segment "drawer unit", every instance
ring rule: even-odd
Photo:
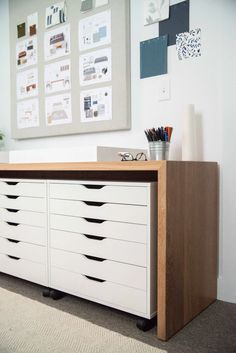
[[[135,243],[119,240],[87,235],[76,233],[72,233],[56,230],[51,230],[51,247],[56,249],[60,249],[85,255],[89,255],[105,259],[127,263],[146,267],[146,244]]]
[[[115,185],[107,185],[103,183],[98,183],[86,182],[86,184],[80,184],[79,182],[70,184],[62,183],[58,184],[53,182],[50,186],[50,198],[55,199],[75,200],[86,201],[93,201],[109,203],[129,204],[140,205],[147,205],[148,196],[147,193],[147,189],[145,186],[141,186]]]
[[[146,268],[138,266],[131,265],[89,256],[74,253],[70,253],[62,250],[52,249],[51,252],[51,263],[52,267],[64,269],[64,270],[90,276],[95,278],[99,278],[105,280],[115,283],[139,289],[146,291]]]
[[[3,195],[23,196],[26,197],[46,197],[46,191],[45,182],[28,181],[24,181],[14,180],[8,179],[10,180],[0,180],[0,194]]]
[[[146,313],[147,309],[147,299],[145,291],[121,285],[107,281],[98,281],[91,277],[75,273],[52,267],[51,272],[51,284],[52,288],[56,288],[65,292],[98,302],[123,310],[130,312],[135,312],[142,315]]]
[[[0,272],[4,272],[39,284],[48,285],[48,255],[47,232],[47,187],[45,181],[17,180],[16,179],[8,180],[0,180]]]
[[[94,182],[69,182],[51,181],[49,186],[50,194],[49,212],[50,216],[50,287],[121,309],[149,319],[156,314],[156,216],[155,198],[156,188],[156,183],[108,183],[104,185]]]
[[[43,198],[23,197],[23,196],[0,195],[0,208],[10,209],[19,210],[27,210],[37,212],[46,212],[46,200],[47,199]]]
[[[84,219],[86,218],[67,216],[50,214],[50,223],[51,229],[63,230],[70,232],[78,232],[83,234],[87,234],[94,235],[102,237],[106,237],[123,240],[142,243],[147,243],[147,225],[136,224],[117,222],[103,220],[103,221],[91,219]]]
[[[19,258],[36,262],[44,264],[46,263],[47,255],[47,251],[46,247],[41,246],[27,243],[7,238],[1,238],[0,236],[0,253],[7,255],[10,255]]]
[[[76,216],[86,218],[98,219],[105,220],[126,222],[130,223],[145,224],[147,223],[147,206],[131,205],[119,204],[92,202],[88,202],[72,200],[67,200],[51,199],[50,202],[50,212],[53,214],[59,214],[63,215]]]
[[[9,238],[15,240],[17,240],[34,244],[40,245],[47,246],[47,234],[44,228],[40,227],[31,226],[17,223],[1,221],[0,219],[0,233],[1,237]]]
[[[43,285],[48,285],[47,270],[46,266],[47,265],[38,263],[23,259],[16,259],[7,255],[3,254],[0,254],[0,271],[20,278],[33,282]]]

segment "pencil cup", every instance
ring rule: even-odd
[[[169,147],[170,143],[165,141],[152,141],[154,142],[149,142],[149,159],[152,160],[168,160],[169,154]]]

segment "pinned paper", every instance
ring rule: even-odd
[[[70,25],[64,25],[53,30],[45,32],[44,45],[44,49],[45,59],[46,61],[57,58],[62,56],[67,55],[70,53]]]
[[[46,98],[45,102],[46,120],[46,124],[47,126],[58,125],[67,124],[72,122],[71,105],[71,95],[69,94],[63,94],[61,95],[51,96]]]
[[[17,68],[21,68],[37,64],[37,38],[35,35],[34,37],[24,40],[22,40],[16,43],[16,62]]]
[[[187,32],[189,31],[189,0],[188,0],[176,4],[172,6],[170,6],[169,19],[164,20],[159,23],[159,35],[168,35],[168,46],[175,45],[176,43],[176,35],[180,33]]]
[[[83,13],[89,11],[91,11],[93,8],[93,0],[82,0],[81,5],[80,11]]]
[[[94,48],[99,46],[104,45],[110,44],[111,40],[111,11],[107,10],[109,11],[99,12],[98,14],[84,18],[84,19],[80,20],[79,25],[79,47],[81,51]]]
[[[144,0],[144,25],[150,25],[157,22],[167,19],[169,16],[169,0]]]
[[[29,99],[31,100],[26,100],[22,101],[17,104],[17,125],[18,129],[22,129],[26,128],[37,127],[39,126],[39,108],[38,99]]]
[[[81,122],[94,122],[99,121],[108,120],[112,119],[112,87],[103,87],[101,88],[94,89],[87,91],[82,91],[80,95],[81,120]]]
[[[54,93],[59,91],[66,90],[70,89],[71,85],[70,64],[70,60],[68,59],[69,60],[64,60],[55,62],[51,64],[45,66],[45,91],[47,94],[50,93]]]
[[[37,34],[38,20],[38,14],[37,12],[32,14],[27,17],[27,23],[28,35],[31,36],[35,35]]]
[[[66,22],[67,16],[67,12],[65,0],[61,2],[57,3],[46,8],[45,25],[46,29],[47,28]]]
[[[202,29],[198,28],[197,29],[187,32],[181,33],[176,36],[176,47],[177,53],[179,60],[183,60],[183,59],[200,57],[201,55],[201,30]]]
[[[17,25],[17,38],[20,38],[26,35],[26,24],[24,23],[20,23],[22,24]]]
[[[111,80],[112,69],[111,64],[112,66],[111,59],[111,48],[106,48],[104,49],[90,52],[90,53],[80,56],[80,83],[82,86],[92,84],[109,81]]]
[[[140,77],[141,79],[154,76],[162,75],[167,73],[167,35],[159,37],[144,41],[140,43]]]
[[[31,69],[22,71],[17,74],[17,99],[22,99],[38,95],[38,70],[35,68]]]

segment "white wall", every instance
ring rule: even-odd
[[[199,27],[202,29],[202,58],[179,61],[176,56],[175,46],[168,48],[168,70],[171,81],[171,101],[158,102],[158,87],[160,83],[161,77],[154,77],[143,80],[139,80],[139,41],[153,37],[158,36],[158,25],[143,27],[142,8],[143,0],[131,0],[131,20],[132,84],[132,131],[102,133],[16,141],[10,139],[9,92],[9,41],[7,0],[0,0],[0,12],[2,19],[0,23],[0,41],[5,50],[1,51],[0,80],[1,93],[0,98],[0,127],[7,133],[5,147],[9,149],[27,149],[75,147],[88,144],[139,147],[148,147],[143,132],[144,128],[164,124],[174,126],[174,131],[172,147],[172,157],[177,159],[181,157],[180,149],[182,125],[181,118],[181,111],[184,104],[189,103],[194,103],[201,128],[199,139],[202,145],[201,156],[202,160],[213,160],[219,162],[223,171],[221,180],[221,214],[219,284],[219,298],[236,302],[236,256],[234,255],[236,246],[236,239],[233,232],[236,217],[232,214],[236,204],[236,189],[233,182],[236,177],[236,165],[232,166],[233,154],[236,146],[235,138],[235,108],[233,107],[235,87],[230,77],[234,70],[235,45],[231,48],[235,40],[236,30],[234,24],[236,2],[232,0],[190,0],[190,25],[192,29]],[[229,130],[222,130],[223,123]],[[171,4],[179,1],[172,0]]]

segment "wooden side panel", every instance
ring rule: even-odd
[[[165,291],[166,297],[166,316],[165,320],[166,332],[160,329],[158,331],[158,337],[165,340],[169,338],[216,299],[217,291],[217,253],[218,231],[218,171],[216,163],[192,162],[167,162],[167,181],[166,190],[167,194],[166,215],[166,280],[165,287],[158,290]],[[161,315],[158,319],[158,326],[162,321]],[[159,249],[163,258],[164,251]],[[160,314],[163,310],[159,308]],[[163,239],[164,234],[160,235]],[[163,296],[159,293],[159,297]]]

